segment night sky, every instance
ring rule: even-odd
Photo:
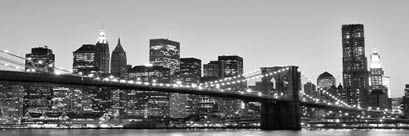
[[[385,75],[391,75],[392,97],[400,97],[403,93],[404,85],[409,82],[408,60],[409,52],[409,0],[365,0],[355,1],[341,0],[337,1],[329,0],[303,0],[297,1],[285,0],[281,1],[265,0],[170,0],[131,0],[127,1],[99,0],[72,0],[68,1],[44,0],[0,0],[0,30],[1,48],[20,54],[27,54],[32,48],[46,45],[53,50],[56,55],[56,66],[72,69],[72,52],[85,43],[95,43],[103,23],[110,44],[111,52],[116,45],[117,37],[121,38],[122,45],[127,53],[128,63],[134,65],[145,64],[149,62],[148,53],[149,39],[158,38],[167,38],[181,43],[181,57],[196,57],[207,63],[211,60],[216,60],[218,55],[238,55],[244,57],[244,66],[245,72],[253,71],[261,66],[290,65],[296,65],[316,82],[317,76],[325,71],[331,72],[337,79],[337,84],[342,82],[342,53],[341,30],[342,24],[364,24],[365,28],[366,55],[369,61],[369,56],[373,48],[377,48],[380,54]]]

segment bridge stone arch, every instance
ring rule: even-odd
[[[262,107],[261,112],[261,129],[266,130],[301,130],[301,113],[299,96],[300,84],[301,81],[297,66],[287,66],[283,67],[261,67],[261,74],[265,74],[287,68],[288,70],[279,73],[272,76],[267,76],[262,78],[262,84],[261,89],[263,94],[272,95],[283,95],[287,101],[267,101],[261,102]],[[276,81],[274,86],[271,81]]]

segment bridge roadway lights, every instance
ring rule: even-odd
[[[266,102],[261,104],[262,107],[261,112],[261,124],[260,128],[263,130],[301,130],[301,118],[300,103],[298,102],[280,102],[278,101],[274,103],[268,102]]]

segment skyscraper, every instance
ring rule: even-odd
[[[97,72],[99,68],[96,65],[96,55],[95,50],[96,46],[92,44],[83,44],[80,48],[73,52],[73,72],[75,73],[87,75],[92,73],[96,73]]]
[[[164,68],[167,68],[171,71],[169,72],[170,78],[170,82],[176,82],[176,78],[175,74],[179,71],[180,67],[180,43],[175,41],[173,41],[166,39],[151,39],[149,48],[150,54],[150,64],[153,64],[153,66],[160,66]],[[170,93],[168,99],[169,97],[170,106],[173,106],[180,107],[174,104],[179,104],[179,99],[184,95],[174,93]],[[172,117],[176,117],[176,116],[173,111],[170,115]]]
[[[197,86],[200,82],[201,74],[201,60],[196,58],[180,58],[180,68],[179,72],[176,73],[176,80],[181,82],[184,85],[191,85],[196,84]],[[175,94],[171,98],[170,100],[171,104],[170,113],[171,117],[179,118],[183,118],[188,116],[189,115],[196,113],[197,106],[197,101],[198,97],[196,95],[182,94]]]
[[[219,61],[221,65],[222,70],[221,68],[222,73],[221,78],[231,77],[236,76],[243,74],[243,58],[239,56],[234,55],[230,56],[226,56],[224,55],[222,56],[218,56],[218,61]],[[221,112],[226,114],[227,117],[232,117],[241,107],[242,101],[233,99],[227,99],[221,98],[218,100],[218,104]],[[243,90],[246,86],[245,82],[241,84],[238,84],[234,85],[226,86],[223,88],[230,90],[238,91]]]
[[[179,70],[180,66],[180,43],[175,41],[173,41],[166,39],[151,39],[150,41],[150,45],[149,49],[150,53],[150,63],[154,65],[155,66],[162,66],[170,69],[170,73],[171,77],[173,75]]]
[[[31,72],[54,73],[55,61],[55,56],[50,48],[49,50],[47,46],[45,46],[43,47],[32,48],[31,53],[27,54],[26,53],[25,69],[26,71]]]
[[[222,67],[222,74],[221,78],[230,77],[243,74],[243,59],[242,57],[233,55],[234,56],[226,56],[222,55],[224,56],[218,56],[218,61],[221,63]]]
[[[212,81],[228,77],[231,77],[243,74],[243,58],[239,56],[234,55],[228,56],[222,55],[224,56],[218,56],[218,61],[211,61],[203,66],[204,69],[203,72],[202,82]],[[222,98],[215,98],[203,96],[199,102],[199,113],[205,116],[207,113],[205,112],[215,111],[217,108],[222,113],[223,113],[228,117],[232,117],[241,107],[242,102],[239,100],[230,99]],[[238,84],[226,86],[222,87],[222,89],[226,89],[236,91],[243,90],[246,86],[245,82],[242,84]]]
[[[384,74],[380,60],[380,56],[376,49],[374,49],[373,52],[370,57],[370,83],[371,89],[378,89],[383,88],[383,78],[382,78]]]
[[[107,39],[106,34],[103,28],[102,29],[96,42],[95,53],[95,65],[98,69],[97,73],[109,73],[109,64],[110,56],[108,40]]]
[[[219,111],[219,108],[216,101],[218,98],[206,96],[199,96],[198,99],[198,104],[197,111],[201,118],[203,118],[207,117],[210,113]],[[203,78],[202,76],[201,81],[202,83],[218,80],[221,78],[222,69],[222,66],[220,62],[218,61],[211,61],[208,63],[203,65]]]
[[[220,62],[221,61],[211,61],[208,63],[203,65],[203,77],[208,79],[213,78],[214,78],[214,80],[218,79],[222,77],[222,71],[223,67]]]
[[[130,90],[127,102],[129,102],[128,107],[125,108],[128,110],[128,116],[134,116],[138,117],[147,118],[163,119],[169,117],[169,93],[163,92],[148,91],[140,90]],[[167,68],[160,66],[140,65],[142,66],[136,66],[129,70],[129,78],[137,81],[138,82],[149,82],[166,83],[170,83],[170,72],[169,68]]]
[[[365,55],[364,26],[361,24],[351,24],[347,25],[342,25],[342,34],[343,56],[343,82],[347,97],[346,102],[351,105],[365,107],[367,106],[366,101],[368,93],[368,80],[367,63],[367,59]]]
[[[386,75],[382,76],[382,82],[383,86],[387,88],[387,94],[388,98],[391,98],[391,94],[390,96],[391,91],[390,80],[390,76],[384,76]]]
[[[201,72],[201,60],[196,58],[180,58],[180,69],[178,73],[177,74],[177,79],[181,80],[184,84],[197,84],[200,82]]]
[[[118,39],[118,43],[114,50],[113,50],[111,58],[111,74],[112,74],[117,77],[123,77],[121,78],[127,77],[127,69],[128,71],[127,62],[126,53],[122,47],[119,37]]]
[[[383,81],[384,77],[384,73],[380,60],[380,56],[377,50],[375,49],[374,48],[373,52],[370,57],[370,76],[370,93],[368,98],[368,102],[369,106],[374,107],[386,108],[389,107],[388,104],[388,88],[384,85]]]

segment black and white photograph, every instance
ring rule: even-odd
[[[409,136],[409,0],[0,0],[0,136],[333,136]]]

